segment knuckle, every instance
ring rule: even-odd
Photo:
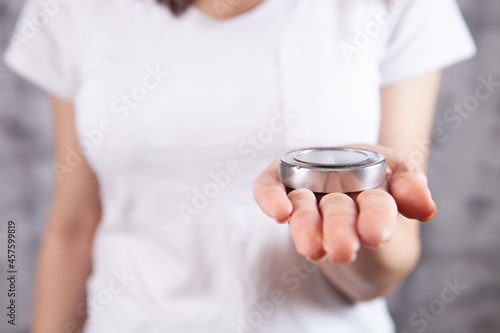
[[[334,205],[347,204],[351,202],[352,200],[347,195],[340,193],[332,193],[323,197],[320,202],[320,206],[329,205]]]
[[[339,221],[352,220],[357,214],[357,208],[354,201],[346,195],[341,194],[329,197],[324,197],[327,198],[319,203],[320,210],[324,219],[326,220]]]
[[[291,222],[292,223],[299,220],[302,221],[307,221],[309,222],[318,221],[320,217],[318,213],[313,211],[307,210],[300,210],[302,211],[297,211],[293,214]]]
[[[333,254],[337,252],[343,248],[343,245],[339,242],[338,242],[331,240],[326,240],[323,242],[323,246],[325,250],[328,254]]]
[[[372,190],[367,190],[360,193],[358,197],[384,197],[389,194],[385,191],[380,189],[370,189]]]
[[[359,203],[360,201],[369,200],[373,202],[378,202],[382,201],[391,202],[395,203],[394,199],[387,191],[380,189],[371,189],[373,190],[369,190],[361,192],[358,196],[356,201]]]
[[[268,197],[269,196],[274,197],[272,196],[277,196],[284,192],[284,188],[274,184],[263,184],[258,187],[254,187],[254,195],[257,201],[263,200],[263,198],[267,199]]]
[[[312,191],[305,189],[297,189],[292,191],[288,194],[290,200],[298,201],[296,200],[311,200],[311,199],[315,200],[315,197]]]
[[[404,157],[401,157],[401,158],[399,161],[396,166],[396,170],[399,172],[413,172],[419,169],[408,159]]]
[[[358,214],[354,210],[347,207],[340,207],[335,210],[337,211],[326,212],[322,212],[325,223],[331,224],[333,227],[337,228],[344,225],[349,224],[353,224]]]

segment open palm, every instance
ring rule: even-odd
[[[354,261],[361,246],[377,248],[389,241],[395,231],[398,212],[410,219],[428,221],[434,216],[436,208],[427,185],[427,179],[424,173],[395,150],[377,145],[357,145],[352,147],[372,150],[384,155],[386,159],[386,183],[378,188],[350,194],[334,193],[323,195],[318,195],[306,189],[298,189],[288,192],[279,179],[277,160],[270,164],[257,179],[254,185],[254,197],[264,213],[273,218],[279,223],[289,223],[290,232],[298,252],[313,262],[326,258],[336,263],[348,263]]]

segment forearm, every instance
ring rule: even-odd
[[[325,276],[343,293],[352,300],[366,300],[388,294],[398,286],[407,274],[413,270],[420,256],[419,222],[410,220],[399,214],[396,231],[392,239],[382,248],[373,250],[362,247],[358,254],[357,260],[349,265],[337,265],[330,262],[321,262],[320,267]],[[427,148],[422,148],[421,144],[429,141],[434,111],[442,71],[435,71],[410,80],[381,89],[381,120],[379,144],[393,149],[401,153],[422,170],[426,170],[427,160]]]
[[[353,301],[365,301],[381,296],[385,296],[396,288],[401,282],[414,268],[420,256],[420,243],[415,234],[414,228],[418,228],[417,221],[411,221],[399,214],[396,231],[392,239],[381,248],[377,249],[370,249],[362,246],[355,261],[351,264],[343,265],[335,264],[329,261],[319,263],[322,273],[340,292]]]
[[[86,319],[86,281],[91,271],[91,248],[95,230],[101,218],[101,209],[98,179],[82,154],[80,160],[76,165],[72,165],[69,171],[65,171],[59,174],[54,185],[54,194],[47,226],[40,247],[37,271],[32,333],[80,332]],[[72,102],[52,95],[50,97],[53,110],[54,144],[54,158],[57,163],[64,166],[68,164],[68,149],[78,152],[80,147],[75,126],[75,114]]]
[[[62,332],[81,332],[85,319],[85,303],[86,299],[85,284],[91,268],[90,240],[81,238],[73,238],[63,234],[48,230],[43,239],[40,253],[36,283],[34,316],[32,333]]]

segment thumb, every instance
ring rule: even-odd
[[[427,185],[427,178],[421,170],[406,159],[402,159],[395,163],[389,163],[388,168],[387,180],[390,194],[393,196],[398,206],[399,212],[408,218],[423,221],[428,221],[436,214],[436,206],[431,196],[431,193]]]

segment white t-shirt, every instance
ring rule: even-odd
[[[93,270],[88,282],[89,313],[85,333],[140,332],[204,332],[208,333],[251,332],[382,332],[394,331],[384,299],[350,304],[326,281],[317,268],[296,253],[286,225],[277,225],[260,211],[252,197],[252,183],[266,165],[289,149],[310,145],[337,145],[355,142],[375,143],[379,132],[379,88],[447,66],[474,54],[475,48],[454,0],[267,0],[249,12],[220,22],[192,7],[178,19],[153,0],[29,0],[4,59],[11,68],[48,91],[75,102],[76,129],[88,161],[99,179],[103,213],[93,244]],[[55,165],[56,175],[70,170],[79,159],[70,150],[65,165]]]

